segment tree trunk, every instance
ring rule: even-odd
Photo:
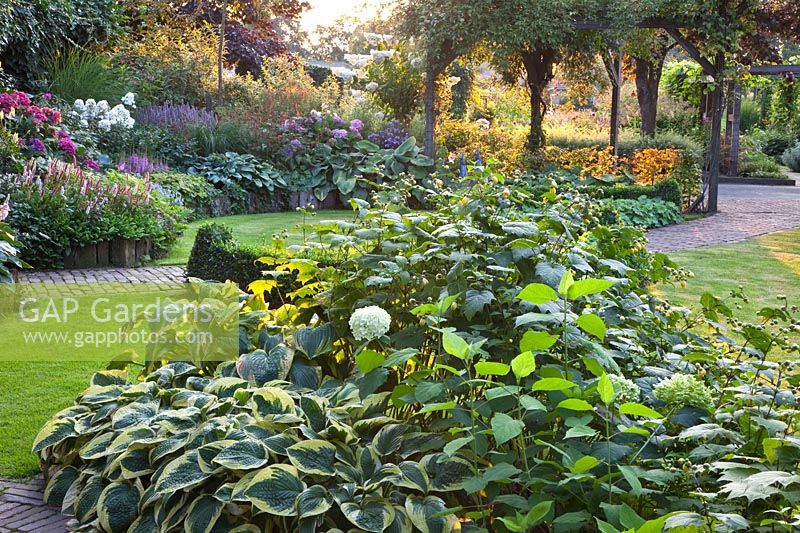
[[[609,144],[612,149],[613,156],[618,156],[619,135],[621,108],[621,90],[623,81],[622,72],[622,50],[616,50],[608,49],[608,53],[603,55],[603,61],[612,86],[612,94],[610,114],[610,127]]]
[[[657,63],[646,59],[634,57],[635,78],[637,90],[637,98],[639,106],[641,119],[641,132],[644,136],[653,137],[656,135],[657,108],[659,96],[659,86],[662,75],[664,62],[662,57]]]
[[[225,33],[227,10],[227,1],[224,1],[222,7],[221,20],[219,30],[218,59],[218,71],[217,104],[222,106],[223,100],[223,81],[224,59],[225,37]]]
[[[528,148],[532,153],[544,148],[546,140],[543,128],[543,121],[548,105],[543,97],[548,85],[553,78],[553,67],[555,60],[555,51],[551,49],[542,49],[540,50],[527,51],[522,52],[522,59],[526,72],[526,79],[530,94],[531,113],[530,128],[528,139]]]
[[[428,157],[435,158],[436,154],[435,129],[437,120],[436,97],[436,84],[437,74],[433,69],[426,70],[424,94],[425,127],[424,136],[424,152]]]

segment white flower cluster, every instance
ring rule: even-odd
[[[714,400],[712,390],[708,387],[700,380],[694,376],[680,373],[677,373],[672,376],[659,382],[654,388],[654,396],[659,400],[670,406],[678,407],[691,406],[707,410],[713,408]]]
[[[639,402],[641,395],[641,389],[632,381],[621,375],[609,374],[608,376],[613,386],[617,399],[620,403]]]
[[[384,51],[380,50],[371,50],[370,55],[371,59],[376,63],[380,64],[387,59],[391,59],[394,56],[395,52],[394,50],[388,50]]]
[[[330,70],[334,76],[345,81],[351,81],[356,75],[356,71],[342,67],[335,67]]]
[[[73,107],[74,111],[80,119],[81,125],[86,126],[95,126],[103,131],[109,131],[115,127],[129,129],[133,127],[135,122],[126,106],[127,105],[135,108],[135,94],[129,93],[122,98],[122,103],[111,108],[109,104],[105,99],[98,102],[93,99],[88,99],[85,101],[79,99],[74,102]]]
[[[372,56],[370,55],[350,54],[346,54],[344,57],[346,62],[353,66],[354,68],[359,69],[366,67],[372,60]]]
[[[357,310],[352,314],[349,323],[352,334],[357,341],[365,340],[370,341],[379,338],[388,332],[391,324],[391,317],[388,312],[378,306],[369,306]]]

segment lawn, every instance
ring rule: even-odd
[[[239,215],[215,218],[214,222],[228,226],[236,239],[245,244],[254,245],[262,245],[270,243],[274,234],[288,230],[287,244],[296,244],[302,242],[302,232],[296,227],[303,224],[304,218],[303,213],[293,212]],[[191,223],[186,231],[166,257],[155,262],[159,265],[186,265],[199,227],[209,221],[203,220]],[[330,220],[352,219],[353,215],[352,211],[338,210],[319,211],[314,217],[306,217],[306,222],[310,224]]]
[[[3,392],[0,401],[0,477],[23,478],[32,476],[38,472],[37,458],[30,452],[33,440],[41,427],[55,412],[71,405],[74,398],[87,387],[91,375],[97,368],[97,362],[9,362],[3,361],[0,365],[0,388]]]
[[[702,293],[709,292],[724,299],[729,298],[730,291],[741,285],[749,299],[748,303],[741,303],[741,309],[733,309],[738,319],[754,322],[758,320],[756,313],[766,306],[778,306],[781,302],[775,297],[780,294],[787,296],[789,303],[794,305],[800,303],[800,229],[768,235],[736,244],[675,252],[669,254],[675,261],[695,274],[695,278],[689,280],[686,287],[659,287],[655,290],[677,304],[695,308],[699,307],[699,300]]]

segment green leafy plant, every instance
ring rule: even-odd
[[[675,204],[658,199],[653,199],[642,196],[637,199],[615,199],[610,202],[610,206],[617,213],[624,224],[644,228],[654,228],[679,223],[682,219],[679,207]]]
[[[782,158],[783,164],[789,167],[795,172],[800,172],[800,141],[798,143],[786,150],[783,154]]]
[[[227,152],[223,154],[212,154],[208,156],[199,158],[192,163],[187,169],[188,173],[205,177],[210,183],[221,186],[234,184],[250,190],[265,189],[271,192],[286,187],[281,172],[265,162],[261,161],[249,154],[240,154],[233,152]]]

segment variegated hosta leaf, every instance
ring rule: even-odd
[[[398,424],[392,424],[384,427],[376,434],[373,440],[373,444],[377,453],[383,456],[391,454],[399,450],[402,444],[403,436],[407,430],[405,426]]]
[[[202,471],[211,474],[213,474],[221,469],[220,465],[216,464],[214,460],[224,449],[236,443],[235,440],[224,439],[206,444],[197,449],[198,463]]]
[[[149,427],[128,428],[118,435],[111,443],[109,447],[109,454],[114,454],[123,452],[134,443],[153,438],[156,436],[154,430]]]
[[[108,386],[90,386],[76,401],[81,404],[97,404],[108,403],[117,400],[124,391],[124,387],[117,385],[112,385]]]
[[[395,512],[395,518],[388,528],[386,529],[384,533],[413,533],[414,527],[405,509],[402,507],[396,505],[394,506]]]
[[[318,366],[314,366],[302,358],[296,356],[289,371],[287,380],[299,387],[311,390],[316,390],[319,386],[321,376],[321,372]]]
[[[405,508],[411,521],[415,527],[423,533],[448,533],[453,530],[456,521],[456,517],[452,515],[440,515],[445,511],[446,507],[444,501],[437,497],[433,496],[422,497],[414,495],[411,495],[406,498]]]
[[[276,387],[267,387],[258,389],[254,392],[250,401],[253,408],[253,415],[257,418],[263,418],[271,415],[290,414],[295,414],[295,403],[291,396],[283,390]]]
[[[331,349],[335,333],[332,325],[329,323],[313,328],[306,327],[298,329],[294,334],[294,338],[295,344],[308,358],[313,359],[318,356],[327,353]]]
[[[301,481],[295,468],[288,465],[278,464],[266,468],[258,473],[253,479],[245,491],[247,498],[261,511],[269,514],[281,516],[293,516],[297,515],[296,498],[306,489],[305,484]]]
[[[139,499],[141,495],[137,486],[125,483],[112,483],[106,487],[99,496],[97,512],[100,526],[106,531],[115,533],[127,531],[139,514]]]
[[[34,440],[32,450],[34,454],[47,448],[55,445],[69,438],[77,435],[74,426],[73,420],[69,419],[50,419],[39,432]]]
[[[218,378],[213,380],[204,387],[203,392],[215,395],[220,398],[225,398],[232,397],[236,390],[243,388],[247,388],[248,382],[239,378],[233,377],[228,377],[226,378]]]
[[[111,432],[104,433],[100,433],[91,440],[82,446],[79,451],[79,455],[82,459],[87,460],[98,459],[107,455],[110,454],[109,448],[111,443],[115,436],[115,434]]]
[[[193,501],[189,508],[187,515],[184,521],[184,529],[185,533],[210,533],[216,524],[224,508],[225,504],[216,499],[210,495],[202,495]]]
[[[326,420],[325,414],[326,404],[325,400],[319,397],[307,395],[303,395],[300,400],[300,406],[303,413],[310,428],[317,432],[321,431],[325,428]]]
[[[99,497],[106,485],[101,475],[96,475],[89,478],[81,491],[76,498],[74,505],[74,513],[76,518],[83,523],[87,522],[90,518],[96,514],[96,508]]]
[[[61,468],[55,475],[50,478],[44,491],[43,500],[49,505],[61,507],[65,496],[70,487],[80,475],[80,472],[75,468],[71,466]]]
[[[101,386],[118,385],[126,385],[128,378],[128,374],[127,370],[103,370],[95,373],[91,379],[91,385]]]
[[[149,458],[150,448],[139,445],[134,445],[117,459],[122,471],[122,477],[125,479],[133,479],[154,471]]]
[[[334,463],[336,452],[336,447],[328,442],[323,440],[306,440],[293,445],[287,449],[287,453],[291,462],[299,470],[307,474],[322,475],[328,476],[334,474]]]
[[[131,525],[127,533],[152,533],[158,530],[153,510],[151,509],[145,509]]]
[[[294,356],[294,351],[284,344],[280,344],[269,351],[259,350],[247,354],[241,355],[236,364],[237,373],[241,378],[254,385],[260,387],[269,382],[277,380],[285,380],[289,373]]]
[[[189,434],[185,432],[173,436],[157,444],[150,452],[150,460],[154,464],[162,458],[182,448],[186,444],[189,439]]]
[[[332,505],[332,497],[327,489],[319,485],[315,485],[304,490],[297,498],[296,502],[298,515],[301,519],[322,514],[328,511]]]
[[[427,473],[421,464],[411,461],[406,461],[399,464],[400,474],[394,483],[398,486],[414,489],[427,494],[429,487],[429,481]]]
[[[210,474],[202,471],[198,463],[197,450],[189,452],[185,455],[180,456],[169,463],[160,474],[155,482],[155,493],[160,495],[172,493],[182,489],[196,485],[202,482],[210,476]]]
[[[269,460],[269,456],[267,448],[261,442],[251,439],[247,439],[233,443],[223,449],[213,460],[214,464],[233,470],[251,470],[266,465]]]
[[[473,469],[471,464],[465,460],[457,457],[450,458],[445,454],[434,454],[423,457],[420,463],[427,472],[429,480],[429,490],[434,491],[452,491],[461,489],[465,480],[473,476]]]
[[[362,530],[372,533],[380,533],[387,529],[394,520],[396,515],[394,507],[389,500],[366,499],[359,504],[349,502],[343,503],[340,507],[341,511],[350,522]]]

